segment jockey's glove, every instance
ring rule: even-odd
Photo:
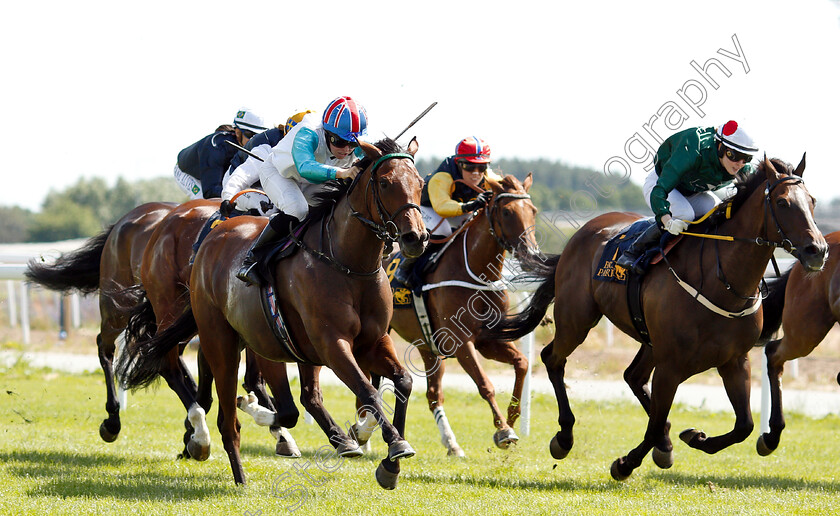
[[[220,206],[219,211],[222,216],[226,218],[230,217],[231,214],[235,208],[235,205],[230,202],[230,200],[223,200]]]
[[[462,212],[465,213],[477,210],[486,206],[490,199],[492,195],[492,191],[488,190],[480,193],[475,199],[461,204]]]
[[[681,219],[676,218],[672,218],[665,224],[664,229],[674,235],[678,235],[687,229],[689,224],[685,221]]]

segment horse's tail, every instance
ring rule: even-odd
[[[118,359],[116,368],[122,386],[127,389],[134,389],[149,386],[168,366],[167,355],[173,348],[189,341],[197,332],[197,325],[190,306],[171,326],[157,334],[154,314],[150,302],[146,299],[135,308],[128,323],[126,343]]]
[[[533,331],[543,320],[549,305],[553,302],[555,295],[555,285],[556,265],[560,258],[560,254],[550,255],[545,260],[534,257],[525,259],[527,263],[521,263],[523,269],[529,271],[524,277],[543,281],[534,293],[529,305],[524,311],[517,314],[503,316],[495,325],[483,327],[481,331],[482,338],[499,341],[510,341],[518,339]],[[524,261],[520,257],[520,262]]]
[[[768,287],[768,296],[762,301],[763,313],[763,327],[759,339],[759,345],[763,345],[767,343],[779,329],[781,325],[785,299],[786,286],[792,269],[788,269],[781,277],[772,279],[767,281]]]
[[[113,229],[113,225],[100,234],[87,240],[81,248],[68,253],[64,253],[51,265],[39,263],[34,259],[29,261],[27,270],[24,274],[28,281],[39,284],[51,290],[66,292],[73,289],[85,294],[92,293],[99,289],[101,256],[107,239]]]

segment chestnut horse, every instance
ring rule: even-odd
[[[798,263],[785,273],[776,288],[772,288],[768,300],[777,297],[784,309],[775,320],[765,319],[765,325],[776,331],[781,323],[783,330],[783,337],[767,343],[764,350],[767,360],[771,405],[769,421],[769,431],[758,437],[757,450],[760,455],[766,456],[773,452],[778,446],[785,423],[783,412],[781,380],[785,362],[806,356],[824,339],[830,329],[840,318],[840,241],[840,232],[832,232],[825,237],[829,245],[829,256],[826,266],[820,271],[815,273],[805,269]],[[840,384],[840,374],[837,379]]]
[[[158,224],[145,247],[140,272],[143,289],[141,302],[135,306],[128,324],[127,340],[129,348],[138,340],[170,326],[189,304],[189,280],[192,267],[193,245],[208,221],[219,209],[220,199],[200,199],[187,202],[175,208]],[[261,359],[249,351],[246,354],[246,368],[245,389],[254,392],[263,409],[243,404],[260,424],[271,426],[272,434],[277,438],[276,453],[282,456],[295,457],[300,455],[293,439],[282,427],[295,427],[299,414],[289,388],[284,363],[282,368],[273,362]],[[181,357],[182,350],[192,335],[168,353],[165,366],[159,371],[172,390],[176,393],[187,411],[182,457],[205,461],[209,455],[209,436],[204,417],[212,402],[212,376],[199,347],[198,356],[198,372],[206,380],[198,384],[204,387],[200,392]],[[280,410],[275,413],[275,405],[265,390],[261,372],[264,368],[272,390],[277,397]],[[117,368],[121,373],[130,367],[130,353],[124,353],[118,360]],[[151,373],[141,380],[135,378],[135,384],[147,385],[157,378],[158,373]]]
[[[808,272],[822,269],[829,249],[813,218],[814,200],[801,180],[805,158],[796,169],[779,160],[763,160],[755,174],[736,180],[737,192],[730,201],[731,210],[719,210],[692,233],[728,239],[731,243],[720,244],[704,238],[685,238],[668,254],[664,264],[651,267],[641,288],[641,301],[652,347],[639,353],[630,369],[653,371],[649,397],[637,393],[650,416],[643,441],[626,455],[612,462],[611,475],[617,480],[627,479],[652,449],[656,465],[665,469],[673,465],[673,448],[669,435],[668,415],[678,386],[689,377],[712,368],[717,368],[736,415],[734,430],[711,438],[693,428],[679,434],[688,445],[711,454],[746,439],[754,429],[749,403],[750,369],[748,354],[763,327],[758,286],[775,247],[783,247],[794,254]],[[550,303],[554,301],[555,337],[540,353],[558,400],[560,429],[550,442],[550,452],[555,459],[563,459],[572,448],[574,419],[564,383],[566,359],[584,340],[592,327],[605,314],[617,328],[639,341],[643,340],[630,318],[625,285],[593,279],[606,242],[641,216],[624,213],[609,213],[590,220],[570,240],[562,254],[523,263],[523,267],[544,280],[526,310],[486,330],[490,335],[511,339],[527,334],[541,321]],[[717,279],[704,284],[703,277]]]
[[[343,447],[357,447],[325,410],[317,378],[318,365],[328,365],[376,417],[390,451],[375,472],[380,486],[391,489],[396,486],[400,467],[399,459],[413,456],[415,452],[403,437],[411,377],[400,363],[387,330],[392,311],[391,289],[380,261],[386,241],[398,240],[407,256],[421,255],[428,237],[418,208],[422,181],[412,161],[418,145],[413,139],[406,154],[393,140],[385,139],[373,145],[361,141],[365,155],[363,170],[349,185],[338,182],[326,184],[320,202],[310,211],[310,230],[294,242],[301,250],[275,264],[273,286],[294,348],[284,347],[275,338],[261,307],[261,289],[250,287],[234,277],[249,246],[267,222],[265,218],[239,217],[227,220],[211,232],[196,255],[190,282],[190,308],[170,327],[128,348],[135,358],[126,378],[130,386],[134,375],[160,368],[169,350],[197,328],[201,346],[214,377],[219,401],[218,425],[236,483],[246,483],[239,452],[239,426],[236,413],[236,384],[238,357],[242,345],[266,358],[281,362],[307,362],[301,367],[302,403],[319,424],[339,452]],[[362,371],[369,371],[392,380],[398,397],[392,424],[385,418],[377,392]]]
[[[440,347],[448,347],[447,355],[453,356],[475,382],[481,396],[490,406],[496,431],[492,437],[497,447],[505,448],[519,440],[512,427],[520,414],[520,400],[529,361],[512,341],[479,338],[479,329],[493,313],[497,317],[508,312],[508,296],[502,281],[502,271],[506,250],[518,254],[535,252],[538,248],[533,236],[536,210],[527,193],[532,183],[532,177],[530,173],[522,183],[510,174],[500,183],[487,179],[487,185],[493,190],[493,196],[487,207],[462,226],[440,258],[434,270],[424,277],[424,290],[428,290],[426,308],[436,337],[441,337]],[[463,456],[463,451],[458,444],[444,412],[442,384],[445,364],[425,342],[418,320],[413,309],[396,309],[390,327],[407,341],[415,344],[426,368],[421,374],[426,377],[428,406],[436,421],[448,455]],[[481,365],[478,353],[486,358],[513,365],[515,373],[513,391],[506,419],[496,402],[494,387]]]
[[[131,308],[138,300],[138,292],[131,288],[139,283],[143,251],[155,227],[177,204],[171,203],[151,202],[134,208],[113,225],[100,234],[88,240],[82,248],[62,255],[53,264],[44,264],[31,260],[25,275],[28,281],[39,284],[49,289],[65,292],[72,290],[87,294],[99,291],[100,331],[96,338],[100,363],[105,375],[107,417],[100,425],[99,431],[102,439],[107,442],[115,442],[121,429],[120,406],[117,396],[113,363],[117,339],[125,330]]]

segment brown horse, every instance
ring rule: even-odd
[[[538,247],[533,236],[536,210],[527,193],[532,183],[530,173],[522,183],[510,174],[502,182],[486,181],[494,193],[490,203],[458,231],[432,271],[424,279],[424,290],[428,290],[427,310],[436,340],[453,356],[475,382],[481,396],[490,406],[496,431],[493,437],[496,447],[505,448],[519,440],[512,427],[520,414],[520,401],[528,360],[511,341],[479,338],[479,330],[489,317],[508,313],[508,296],[502,281],[502,271],[506,250],[517,254],[537,252]],[[413,309],[396,309],[390,325],[400,336],[416,345],[425,368],[420,374],[426,377],[428,406],[436,421],[448,455],[463,456],[463,451],[458,444],[444,412],[442,384],[445,364],[425,342],[421,328]],[[486,358],[513,365],[515,373],[513,391],[506,419],[496,401],[494,387],[481,366],[478,353]],[[409,369],[421,369],[410,364]]]
[[[200,233],[212,216],[217,213],[220,205],[220,199],[200,199],[187,202],[175,208],[158,224],[145,247],[140,272],[144,295],[142,301],[134,307],[128,326],[127,340],[128,344],[169,327],[189,304],[189,281],[192,268],[193,246]],[[281,428],[295,426],[299,415],[289,388],[285,367],[255,356],[248,350],[246,354],[246,376],[244,384],[246,390],[253,391],[260,404],[268,412],[257,416],[262,410],[256,406],[241,405],[254,415],[258,423],[271,426],[272,433],[278,440],[275,453],[282,456],[296,457],[300,455],[292,437]],[[212,377],[200,347],[198,355],[198,372],[206,380],[198,384],[204,388],[200,391],[180,356],[191,335],[178,346],[170,350],[159,373],[178,396],[188,413],[182,457],[205,461],[209,455],[209,435],[204,418],[212,403]],[[275,411],[275,405],[265,390],[261,372],[265,375],[278,401],[279,410]],[[119,357],[118,369],[121,373],[130,367],[131,353],[125,353]],[[158,377],[158,373],[151,373],[141,380],[135,377],[135,384],[148,384]]]
[[[813,220],[814,201],[801,179],[805,158],[796,169],[779,160],[763,160],[755,174],[736,180],[737,192],[730,202],[731,210],[720,210],[692,232],[731,237],[732,243],[720,244],[704,238],[685,238],[669,253],[664,266],[655,266],[648,272],[641,290],[641,300],[652,347],[639,353],[631,368],[653,370],[648,406],[649,421],[641,444],[612,463],[611,474],[617,481],[627,478],[653,448],[654,463],[666,469],[673,464],[673,449],[669,435],[668,415],[678,385],[693,375],[717,367],[736,415],[734,430],[712,438],[693,428],[679,434],[689,446],[711,454],[746,439],[754,429],[749,403],[750,375],[748,352],[755,343],[763,324],[758,286],[775,246],[793,252],[807,271],[821,270],[829,248]],[[525,312],[508,318],[487,332],[503,338],[518,338],[534,329],[553,300],[556,331],[553,341],[540,353],[558,400],[560,430],[550,442],[551,456],[562,460],[572,448],[574,419],[564,384],[566,358],[580,345],[600,318],[605,314],[619,329],[641,342],[642,337],[631,321],[625,285],[593,280],[605,243],[640,216],[623,213],[609,213],[590,220],[570,240],[562,254],[522,264],[523,268],[544,279]],[[718,279],[704,284],[703,277]]]
[[[301,250],[273,266],[278,303],[294,347],[283,346],[276,340],[261,307],[260,289],[250,287],[234,277],[248,248],[267,222],[263,218],[237,217],[223,222],[208,236],[196,256],[190,282],[190,309],[167,329],[129,348],[135,358],[134,371],[158,369],[169,350],[197,328],[202,349],[215,379],[219,403],[219,428],[236,483],[246,483],[239,452],[239,425],[236,415],[236,363],[243,344],[265,358],[283,362],[305,362],[313,365],[301,367],[302,404],[316,420],[339,452],[342,446],[356,446],[325,411],[316,375],[318,365],[327,365],[376,416],[390,450],[375,474],[382,487],[395,488],[399,472],[399,459],[413,456],[415,452],[402,437],[412,379],[400,363],[387,330],[392,311],[390,287],[380,261],[386,241],[398,240],[406,255],[421,255],[428,237],[418,207],[422,181],[412,161],[418,144],[413,139],[406,154],[393,140],[385,139],[374,145],[360,143],[365,153],[364,169],[349,186],[342,183],[327,184],[321,202],[310,209],[311,229],[294,242]],[[369,371],[392,380],[398,395],[393,424],[386,419],[377,392],[362,371]],[[130,386],[132,374],[126,375]]]
[[[143,251],[155,227],[177,204],[152,202],[134,208],[108,229],[87,241],[81,249],[61,255],[52,265],[30,261],[25,275],[28,281],[39,284],[49,289],[65,292],[72,290],[87,294],[99,291],[100,331],[96,338],[100,363],[105,375],[107,417],[101,424],[99,430],[101,438],[107,442],[116,441],[121,427],[113,364],[117,338],[124,332],[131,308],[138,300],[138,292],[131,288],[139,283]]]
[[[781,323],[784,333],[782,338],[771,341],[765,346],[771,399],[771,408],[769,420],[769,431],[758,437],[757,450],[760,455],[766,456],[773,452],[778,446],[785,423],[783,412],[781,380],[785,362],[806,356],[823,340],[833,325],[840,320],[840,247],[840,232],[834,232],[825,236],[829,246],[829,256],[826,266],[819,272],[806,271],[798,262],[784,274],[780,282],[771,291],[767,301],[777,297],[784,308],[773,321],[765,317],[765,326],[776,331]],[[840,383],[840,374],[836,380]]]

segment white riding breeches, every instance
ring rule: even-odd
[[[696,220],[719,204],[722,200],[711,191],[697,193],[692,195],[686,196],[675,189],[668,193],[667,199],[670,204],[670,210],[672,217],[688,221],[692,221]],[[651,207],[650,195],[657,182],[658,177],[655,171],[651,171],[646,178],[643,187],[643,194],[646,202],[649,208]]]
[[[263,173],[274,168],[262,167],[260,171],[260,181],[263,189],[272,201],[276,209],[301,220],[308,214],[309,208],[308,200],[321,189],[323,185],[306,182],[299,182],[294,179],[285,177],[275,171],[267,174]]]
[[[468,214],[464,214],[452,217],[444,218],[440,215],[432,207],[420,205],[420,210],[423,220],[428,231],[437,238],[450,236],[454,228],[460,226],[463,221],[467,218]]]
[[[200,181],[182,171],[176,163],[173,172],[176,182],[181,189],[185,193],[192,199],[203,199],[203,193]]]

